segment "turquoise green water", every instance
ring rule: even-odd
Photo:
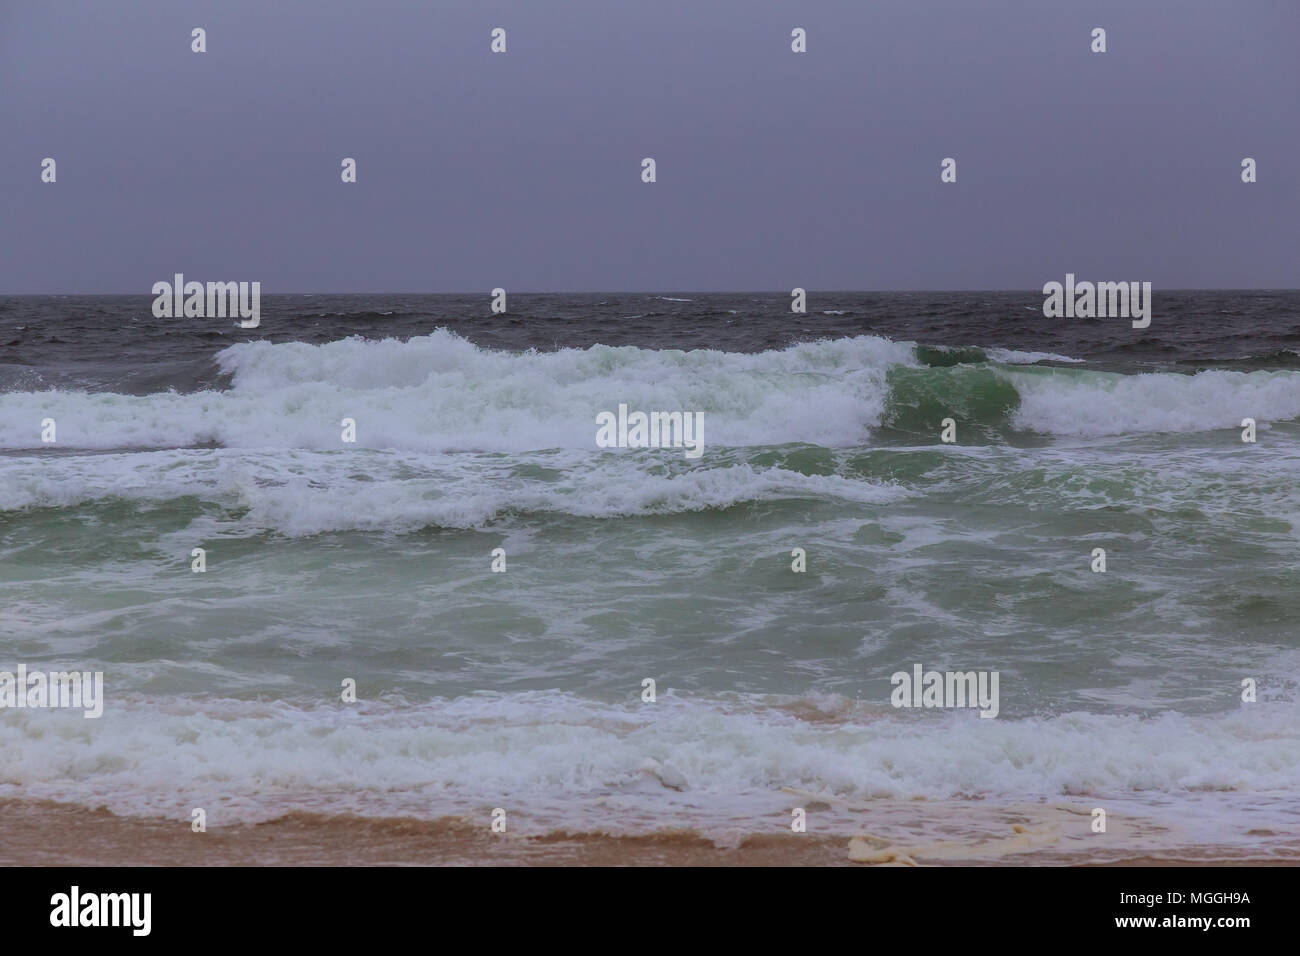
[[[104,671],[105,717],[23,710],[0,714],[3,793],[105,803],[119,812],[182,813],[198,792],[218,792],[228,819],[268,816],[294,807],[430,815],[509,798],[536,809],[542,829],[599,804],[606,829],[761,819],[786,786],[862,799],[919,796],[1019,800],[1075,794],[1133,802],[1219,792],[1274,808],[1300,776],[1295,700],[1300,586],[1300,379],[1288,372],[1137,376],[989,362],[928,368],[895,343],[861,338],[759,357],[660,353],[499,357],[400,387],[356,380],[373,356],[308,351],[261,365],[230,392],[139,396],[33,393],[0,394],[0,421],[53,413],[69,438],[57,451],[16,443],[0,461],[0,622],[7,665]],[[675,450],[595,450],[590,410],[629,367],[656,370],[663,407],[705,405],[707,452],[696,461]],[[891,707],[891,676],[919,664],[937,671],[998,671],[999,715]],[[349,412],[372,440],[339,448],[334,422]],[[1241,441],[1242,408],[1260,417],[1258,442]],[[955,419],[958,442],[940,441],[941,418]],[[819,442],[784,441],[787,432],[818,430]],[[206,549],[206,572],[191,571],[191,549]],[[1244,678],[1258,682],[1256,702],[1240,699]],[[339,699],[347,679],[356,681],[357,704]],[[805,550],[806,571],[792,571],[792,549]],[[1094,548],[1106,550],[1106,571],[1092,570]]]

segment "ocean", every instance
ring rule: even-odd
[[[792,314],[788,293],[510,295],[503,315],[478,295],[265,295],[259,329],[228,319],[154,318],[149,296],[0,296],[0,669],[103,671],[104,713],[12,707],[0,710],[0,797],[15,806],[95,810],[188,833],[199,807],[211,832],[293,819],[322,834],[357,822],[493,835],[497,816],[521,859],[547,840],[595,840],[618,863],[620,840],[689,840],[696,861],[765,846],[766,862],[800,861],[806,844],[836,858],[874,860],[1104,862],[1122,859],[1300,859],[1300,291],[1156,291],[1149,329],[1118,319],[1045,319],[1041,292],[809,293],[807,314]],[[703,449],[597,447],[596,415],[619,408],[703,413]],[[1000,702],[993,720],[971,707],[895,707],[893,674],[997,671]],[[471,842],[445,859],[472,863],[486,852]]]

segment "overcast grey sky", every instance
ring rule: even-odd
[[[418,0],[0,0],[0,292],[137,292],[182,271],[189,280],[261,280],[264,292],[344,292],[640,290],[1037,288],[1072,271],[1082,279],[1153,281],[1156,287],[1300,287],[1300,0],[525,0],[521,2]],[[508,30],[508,53],[490,53],[490,29]],[[358,159],[358,183],[340,182],[342,157]],[[790,30],[807,29],[808,53],[791,53]],[[1108,53],[1090,53],[1092,28],[1106,28]],[[57,184],[39,181],[43,157],[57,159]],[[1258,160],[1258,183],[1241,183],[1240,161]],[[656,158],[658,182],[640,182],[642,157]],[[191,53],[190,30],[206,28],[208,52]],[[958,183],[940,183],[940,161],[954,157]]]

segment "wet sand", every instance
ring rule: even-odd
[[[790,833],[753,835],[728,848],[685,831],[621,837],[590,833],[493,834],[488,827],[453,818],[433,821],[294,813],[269,822],[211,828],[205,833],[193,833],[187,821],[117,816],[108,812],[55,803],[9,800],[0,802],[6,838],[0,851],[0,864],[11,866],[286,866],[493,865],[662,866],[1043,865],[1295,865],[1300,863],[1300,843],[1265,856],[1249,856],[1228,848],[1198,848],[1165,855],[1111,853],[1108,857],[1070,852],[1051,846],[1018,848],[1013,852],[967,856],[926,846],[891,848],[877,840],[857,843],[877,851],[856,854],[880,858],[873,863],[851,861],[848,837]]]

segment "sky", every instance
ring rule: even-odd
[[[1300,3],[1295,0],[420,0],[0,0],[0,293],[147,293],[158,280],[261,281],[263,292],[693,291],[748,290],[1037,289],[1050,280],[1149,281],[1157,288],[1300,288]],[[341,182],[342,158],[356,158],[357,183]],[[506,29],[507,52],[490,52],[492,28]],[[791,52],[791,29],[806,29],[807,53]],[[1241,182],[1242,158],[1256,159],[1258,182]],[[206,29],[207,53],[191,52],[192,28]],[[956,159],[957,182],[940,182],[941,160]],[[57,183],[41,182],[43,158],[56,159]],[[655,158],[657,182],[641,182],[642,158]],[[1095,27],[1106,29],[1107,53],[1090,51]]]

